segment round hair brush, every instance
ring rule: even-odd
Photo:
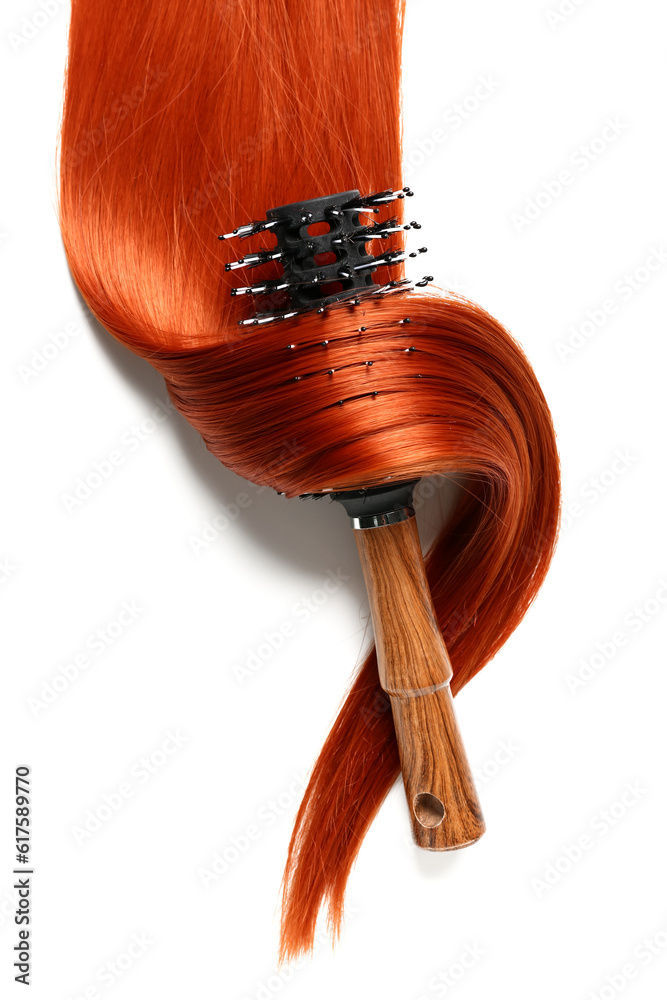
[[[328,493],[342,504],[351,518],[370,602],[375,635],[380,684],[390,699],[414,840],[418,846],[432,850],[447,850],[469,845],[481,837],[485,827],[470,768],[457,725],[450,688],[453,672],[432,603],[412,503],[415,480],[374,488]],[[402,248],[374,255],[367,249],[375,239],[387,240],[391,233],[420,228],[416,222],[402,226],[395,217],[369,226],[364,217],[413,193],[407,188],[383,191],[362,198],[356,190],[308,200],[268,210],[265,222],[246,223],[219,239],[245,238],[269,231],[276,239],[276,247],[244,256],[226,264],[227,271],[279,265],[281,276],[230,289],[232,296],[253,295],[257,314],[238,321],[243,328],[282,321],[315,309],[319,315],[334,307],[356,307],[366,300],[407,291],[414,286],[406,279],[379,287],[372,279],[377,268],[405,259],[408,255]],[[365,327],[358,346],[362,359]]]

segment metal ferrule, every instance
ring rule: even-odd
[[[402,508],[383,513],[368,514],[359,516],[352,516],[350,519],[353,529],[358,530],[376,528],[403,522],[415,516],[415,512],[413,506],[407,506]]]

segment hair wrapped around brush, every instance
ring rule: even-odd
[[[428,555],[427,566],[436,612],[454,667],[453,691],[459,690],[494,655],[522,618],[544,578],[554,547],[559,505],[558,461],[550,414],[536,379],[520,348],[494,319],[472,302],[432,291],[411,292],[259,327],[238,327],[251,306],[229,292],[243,281],[238,272],[224,270],[231,253],[215,238],[245,221],[262,218],[270,207],[355,188],[364,193],[402,186],[399,99],[403,4],[394,0],[354,0],[341,15],[340,0],[188,0],[100,3],[73,0],[60,157],[60,219],[71,271],[92,312],[111,333],[161,372],[176,406],[224,465],[252,481],[292,496],[310,492],[380,485],[387,476],[409,479],[432,474],[465,476],[466,488]],[[340,928],[346,880],[367,828],[400,770],[394,731],[372,650],[355,679],[321,751],[297,816],[284,878],[281,955],[290,958],[312,945],[319,908],[327,902],[333,932]],[[374,252],[402,246],[402,233],[395,233]],[[378,271],[381,281],[402,276],[400,265]],[[269,263],[261,276],[276,277],[281,271]],[[273,245],[265,234],[251,248]]]

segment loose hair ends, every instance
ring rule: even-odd
[[[340,0],[151,0],[101,5],[94,0],[73,0],[60,157],[60,223],[72,275],[95,316],[113,335],[162,373],[172,400],[221,462],[249,480],[287,494],[377,485],[390,475],[408,479],[426,475],[463,476],[466,488],[426,559],[436,612],[454,667],[453,690],[459,690],[496,653],[526,612],[546,573],[555,543],[559,503],[558,459],[550,413],[531,367],[510,335],[484,310],[461,298],[426,292],[300,317],[297,321],[241,331],[236,322],[248,312],[245,300],[229,294],[238,277],[224,269],[232,251],[216,237],[278,205],[357,188],[363,193],[401,186],[400,68],[403,3],[398,0],[355,0],[341,13]],[[389,704],[379,685],[375,655],[371,650],[354,681],[316,763],[295,823],[283,883],[280,956],[289,960],[312,946],[320,906],[327,903],[332,931],[340,930],[346,881],[369,825],[398,774],[398,757]],[[378,272],[381,281],[400,276],[400,267]],[[398,234],[385,245],[400,246]]]

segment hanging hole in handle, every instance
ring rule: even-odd
[[[445,814],[445,807],[441,800],[436,796],[430,793],[420,793],[414,797],[414,809],[415,815],[420,824],[427,828],[432,828],[438,826],[444,818]]]

